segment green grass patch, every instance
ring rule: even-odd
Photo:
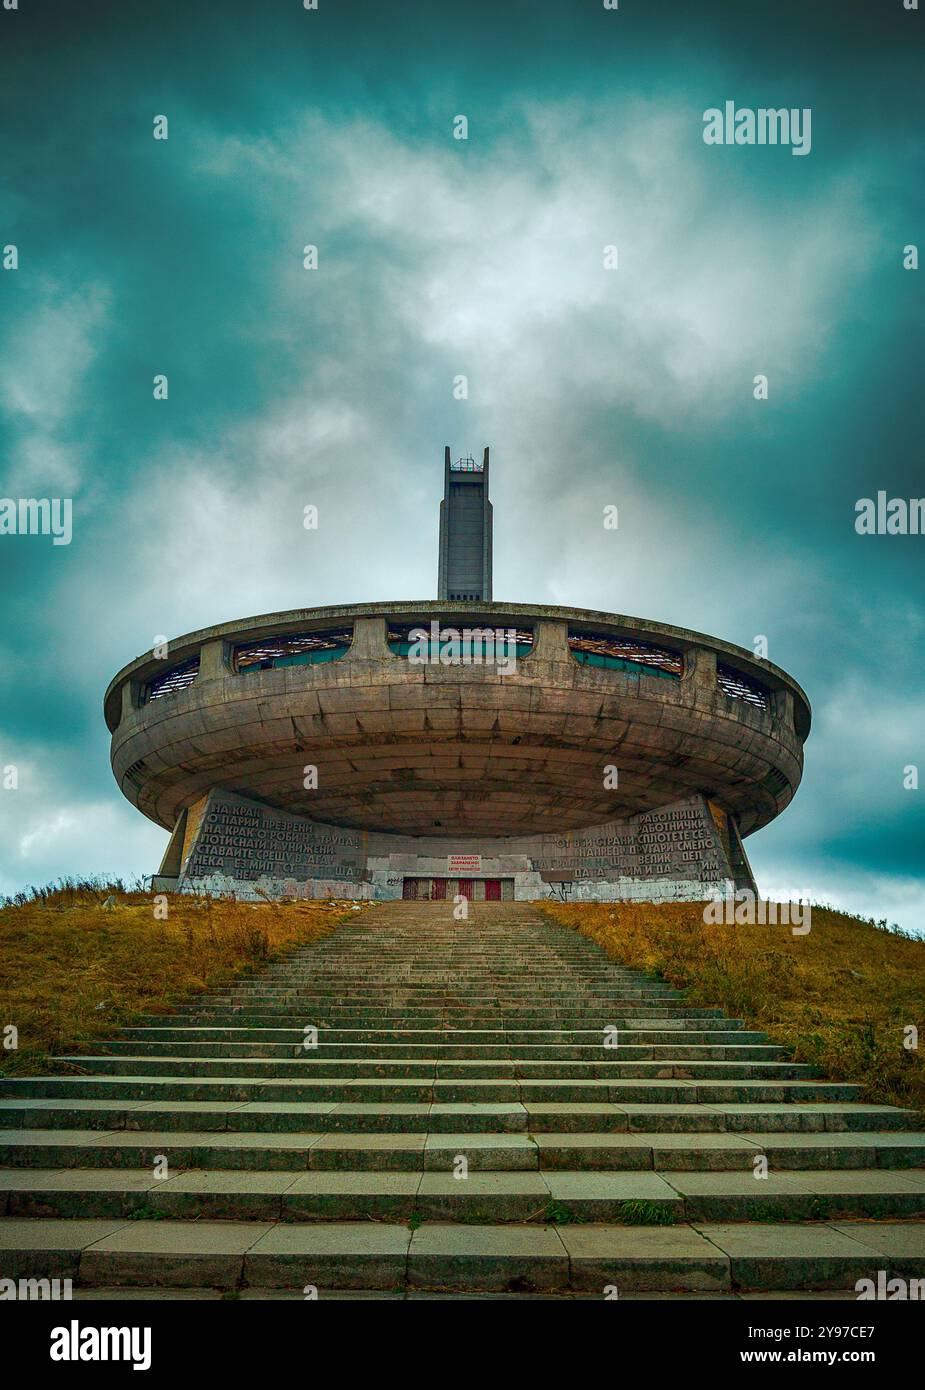
[[[253,904],[187,895],[157,895],[111,883],[69,881],[52,888],[34,890],[0,906],[0,1074],[60,1072],[63,1065],[49,1062],[49,1055],[92,1050],[96,1041],[110,1036],[139,1013],[166,1014],[175,1004],[260,969],[271,960],[328,935],[342,919],[360,916],[350,903],[330,901]]]
[[[788,925],[734,925],[705,923],[703,903],[651,904],[544,903],[538,903],[552,918],[597,942],[619,964],[652,974],[686,992],[684,1001],[693,1007],[718,1007],[788,1049],[794,1060],[815,1066],[823,1077],[859,1084],[866,1100],[914,1109],[925,1114],[925,940],[889,927],[886,922],[860,919],[824,906],[812,906],[810,933],[796,937]]]
[[[674,1205],[666,1203],[656,1203],[643,1200],[630,1200],[622,1204],[619,1220],[624,1224],[662,1226],[675,1224],[677,1219]]]

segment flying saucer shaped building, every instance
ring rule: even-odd
[[[700,633],[609,612],[494,602],[492,592],[489,456],[452,461],[446,449],[437,600],[306,608],[223,623],[172,640],[166,659],[143,654],[115,675],[104,698],[114,776],[127,799],[172,834],[156,883],[160,887],[277,896],[540,898],[691,900],[753,884],[742,840],[784,811],[799,785],[811,714],[806,695],[786,672],[742,648]]]

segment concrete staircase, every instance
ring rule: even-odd
[[[825,1080],[719,1010],[688,1007],[679,991],[609,961],[601,949],[526,904],[471,904],[468,921],[454,921],[451,903],[388,903],[368,910],[322,942],[169,1016],[146,1016],[92,1056],[62,1056],[60,1075],[0,1082],[0,1276],[72,1277],[80,1297],[119,1287],[202,1296],[208,1290],[335,1294],[345,1289],[407,1297],[428,1291],[559,1296],[655,1293],[743,1297],[786,1291],[851,1290],[860,1277],[925,1277],[925,1138],[913,1113],[861,1101],[857,1087]],[[767,1160],[768,1177],[754,1176],[758,1156]]]

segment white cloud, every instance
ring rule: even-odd
[[[101,800],[81,797],[79,790],[63,784],[63,777],[52,768],[50,756],[40,748],[33,748],[19,759],[19,789],[0,791],[0,839],[6,850],[0,873],[0,895],[9,895],[29,884],[40,885],[68,876],[83,878],[99,875],[134,876],[156,871],[167,840],[166,832],[146,820],[118,796]]]
[[[882,874],[840,866],[837,875],[826,872],[824,868],[814,868],[807,881],[795,884],[792,879],[770,875],[760,882],[761,896],[778,901],[810,901],[818,905],[829,906],[862,917],[899,925],[905,930],[925,936],[925,884],[914,878]]]
[[[110,296],[100,284],[76,291],[46,280],[30,310],[12,325],[0,362],[0,405],[5,415],[9,442],[3,485],[9,495],[73,496],[81,482],[84,451],[68,436],[72,413],[78,408],[86,374],[102,344],[108,317]]]
[[[219,183],[257,179],[265,201],[280,208],[284,234],[294,225],[318,227],[324,274],[345,274],[339,243],[345,231],[362,230],[357,256],[375,262],[381,307],[419,344],[430,345],[476,372],[482,413],[508,412],[511,399],[562,395],[578,382],[582,393],[602,392],[648,418],[688,426],[714,421],[750,395],[752,376],[762,370],[797,394],[814,376],[817,361],[874,235],[861,178],[810,185],[801,197],[775,201],[743,188],[722,217],[703,214],[725,190],[720,165],[691,155],[689,109],[634,102],[622,111],[568,103],[512,113],[513,133],[493,141],[491,161],[480,160],[477,142],[418,145],[370,123],[329,124],[314,111],[272,140],[202,138],[198,173]],[[617,244],[621,269],[603,270],[603,247]]]

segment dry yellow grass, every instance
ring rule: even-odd
[[[925,1109],[925,941],[897,935],[869,922],[822,907],[813,907],[811,933],[795,937],[788,926],[705,925],[702,904],[557,904],[539,903],[554,919],[583,933],[602,945],[611,957],[631,967],[657,974],[677,987],[688,989],[692,1006],[717,1006],[767,1032],[774,1040],[790,1047],[796,1059],[817,1066],[830,1078],[861,1083],[869,1100]],[[913,1024],[921,1036],[921,1047],[909,1051],[904,1045],[905,1029]]]
[[[110,894],[85,888],[63,890],[0,910],[0,1072],[49,1071],[48,1055],[85,1049],[139,1012],[165,1012],[181,998],[219,986],[236,976],[254,970],[277,956],[329,934],[341,920],[359,915],[351,903],[331,901],[250,904],[170,895],[167,920],[156,920],[151,894],[115,892],[112,906],[102,906]],[[2,1046],[3,1030],[12,1023],[18,1031],[18,1048],[8,1051]]]

